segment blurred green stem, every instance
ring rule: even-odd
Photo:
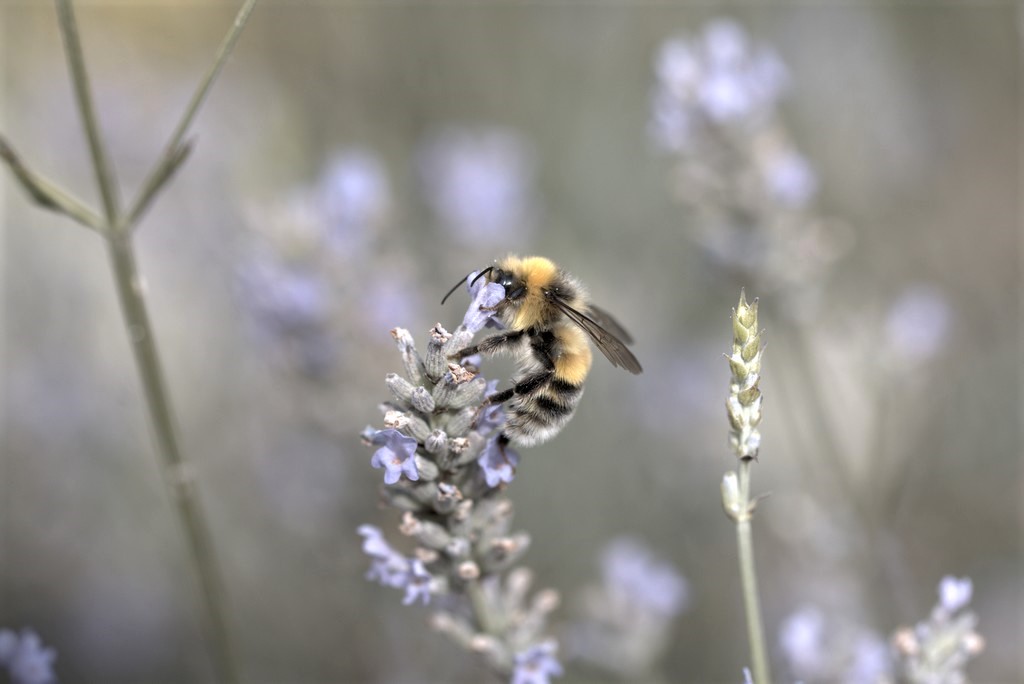
[[[149,412],[165,485],[174,502],[187,540],[191,560],[201,588],[207,635],[217,682],[239,682],[227,615],[225,590],[209,527],[203,512],[192,468],[180,450],[173,413],[145,300],[143,283],[132,246],[132,231],[142,214],[187,156],[191,146],[182,139],[236,41],[256,1],[247,0],[225,38],[213,64],[200,83],[163,152],[126,215],[122,213],[116,177],[98,126],[76,21],[70,0],[56,0],[58,19],[77,104],[87,138],[103,208],[101,217],[51,182],[27,168],[7,143],[0,138],[0,159],[6,162],[31,197],[42,206],[57,210],[100,232],[107,240],[108,254],[127,332]]]
[[[745,608],[753,674],[755,684],[770,684],[771,680],[765,645],[763,623],[761,614],[752,540],[751,519],[756,502],[750,501],[750,472],[753,459],[740,459],[738,474],[739,494],[739,514],[735,516],[742,589]]]
[[[170,402],[144,297],[144,289],[129,235],[111,235],[108,240],[108,252],[127,331],[148,406],[158,453],[161,457],[164,482],[174,501],[189,544],[190,556],[200,583],[206,610],[207,626],[218,682],[239,682],[227,618],[226,598],[213,542],[200,501],[193,470],[180,450]]]

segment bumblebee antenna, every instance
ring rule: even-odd
[[[470,283],[470,286],[474,285],[479,279],[492,271],[494,267],[491,266],[484,269],[477,274]]]
[[[452,294],[462,285],[464,284],[470,275],[472,275],[472,272],[470,272],[454,285],[441,300],[441,305],[443,305],[450,296]]]

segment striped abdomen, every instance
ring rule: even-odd
[[[583,385],[560,380],[557,376],[529,395],[518,396],[509,402],[507,419],[503,432],[515,445],[523,447],[529,447],[545,442],[557,434],[573,415],[583,391]]]

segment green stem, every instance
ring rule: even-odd
[[[103,233],[107,239],[108,252],[127,333],[141,381],[165,484],[175,503],[187,540],[191,559],[201,587],[206,618],[205,625],[217,681],[234,683],[239,681],[229,630],[224,589],[212,539],[200,502],[193,472],[180,450],[176,428],[155,342],[129,232],[123,230],[116,181],[98,128],[76,23],[70,0],[56,0],[59,22],[79,111],[87,137],[104,210]],[[201,85],[174,135],[167,154],[152,175],[157,181],[147,183],[129,217],[134,221],[144,207],[184,158],[187,150],[180,140],[237,36],[254,2],[249,0],[240,13],[213,67]]]
[[[4,138],[0,135],[0,160],[4,161],[32,200],[42,207],[60,212],[91,229],[104,234],[104,220],[82,202],[44,177],[27,167],[13,148]]]
[[[117,224],[119,202],[116,182],[97,123],[88,78],[74,14],[70,0],[56,0],[58,19],[63,39],[77,105],[85,129],[107,222],[112,226]]]
[[[124,224],[119,229],[129,231],[137,223],[157,192],[171,176],[187,155],[190,147],[182,141],[186,133],[214,81],[221,70],[239,37],[251,12],[256,4],[256,0],[247,0],[237,14],[234,23],[222,42],[214,61],[197,88],[183,115],[165,147],[160,159],[151,171],[127,214]]]
[[[753,674],[755,684],[770,684],[771,680],[765,645],[763,624],[761,614],[753,550],[751,525],[752,507],[749,494],[750,488],[750,471],[752,460],[748,459],[740,461],[738,475],[741,514],[736,517],[738,552],[742,589],[745,608]]]
[[[128,335],[146,399],[165,483],[175,502],[191,552],[190,556],[200,583],[206,611],[206,629],[214,658],[217,682],[239,682],[226,615],[225,596],[212,538],[199,499],[194,474],[180,450],[171,408],[145,301],[141,278],[129,236],[111,236],[108,241],[108,252]]]

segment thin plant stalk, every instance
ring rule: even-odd
[[[749,305],[742,290],[739,303],[733,312],[733,338],[732,353],[727,357],[731,371],[730,394],[726,404],[730,427],[730,443],[738,461],[738,471],[727,471],[721,483],[722,504],[726,515],[736,523],[739,567],[753,674],[755,684],[771,684],[770,671],[765,644],[753,550],[751,523],[759,498],[751,498],[750,491],[751,468],[757,459],[761,441],[759,426],[762,415],[762,395],[759,388],[761,362],[763,351],[761,332],[758,328],[758,301]]]
[[[116,177],[98,126],[76,21],[70,0],[56,0],[58,19],[79,112],[87,138],[103,208],[102,220],[53,184],[24,167],[5,142],[3,156],[27,191],[40,205],[60,211],[96,229],[106,238],[110,263],[124,321],[149,413],[165,485],[174,502],[186,537],[192,563],[201,588],[207,636],[217,681],[240,682],[233,650],[223,581],[210,529],[200,501],[193,471],[180,448],[174,417],[145,300],[132,242],[132,230],[156,194],[162,189],[185,158],[191,146],[182,142],[189,126],[239,36],[256,1],[246,0],[221,46],[213,64],[201,82],[170,139],[128,212],[123,215]]]
[[[770,684],[771,680],[766,651],[753,548],[751,522],[752,515],[740,516],[736,521],[739,566],[750,650],[753,675],[755,684]],[[741,501],[749,504],[749,492],[751,460],[740,462],[738,476]]]
[[[225,590],[213,540],[202,506],[193,469],[180,449],[175,422],[144,297],[144,289],[129,235],[111,235],[108,240],[108,253],[123,316],[149,412],[164,482],[176,506],[190,551],[189,556],[199,581],[206,618],[206,630],[218,681],[234,683],[240,681],[232,644]]]

